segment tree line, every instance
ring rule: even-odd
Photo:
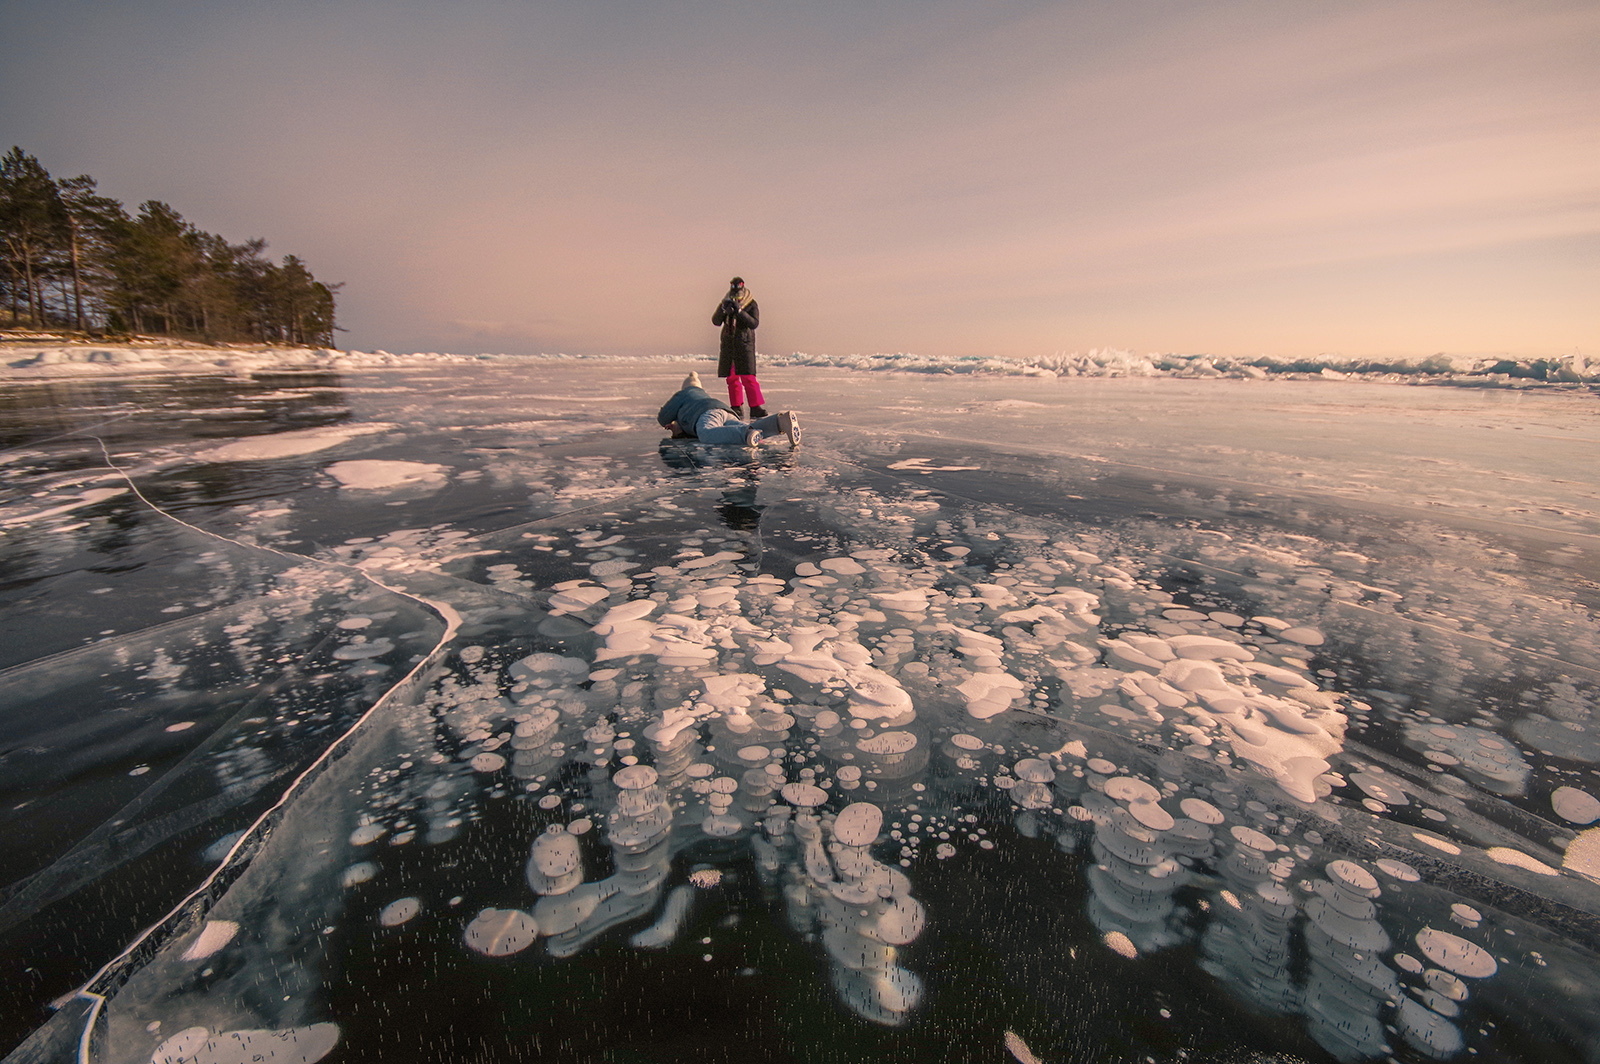
[[[252,341],[333,346],[336,292],[343,285],[318,282],[300,258],[288,254],[278,264],[265,257],[266,240],[252,239],[236,245],[192,225],[167,203],[147,200],[131,215],[118,200],[98,194],[92,176],[54,179],[36,158],[14,146],[0,161],[0,307],[9,307],[11,324],[109,334],[157,334],[210,341]]]

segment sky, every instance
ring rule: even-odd
[[[1035,357],[1097,348],[1242,356],[1600,355],[1600,4],[1592,1],[1053,0],[571,0],[140,0],[0,0],[0,150],[16,143],[60,178],[86,172],[129,207],[156,198],[231,241],[264,236],[273,255],[298,254],[321,280],[340,283],[340,347],[402,351],[657,354],[716,351],[711,315],[733,274],[744,276],[760,304],[762,351]]]

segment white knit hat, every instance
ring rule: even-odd
[[[685,378],[681,387],[684,389],[702,387],[702,382],[697,372],[691,371]]]

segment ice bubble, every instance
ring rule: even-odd
[[[1013,1031],[1007,1030],[1004,1034],[1004,1043],[1007,1049],[1020,1064],[1042,1064],[1039,1060],[1031,1051],[1022,1038]]]
[[[1053,782],[1056,774],[1046,761],[1035,758],[1025,758],[1016,762],[1013,771],[1018,778],[1029,783],[1047,784]]]
[[[1152,802],[1160,799],[1160,791],[1148,782],[1127,776],[1120,776],[1108,780],[1105,785],[1105,794],[1113,800],[1131,802]]]
[[[1271,853],[1276,851],[1276,845],[1271,838],[1258,830],[1241,825],[1236,825],[1231,830],[1232,836],[1243,845],[1262,853]]]
[[[164,730],[169,733],[181,732],[194,726],[195,722],[191,721],[184,721],[169,725]]]
[[[346,888],[353,887],[372,880],[377,874],[378,866],[372,862],[359,862],[346,868],[341,875],[341,885]]]
[[[1520,868],[1541,875],[1555,876],[1559,874],[1558,870],[1521,851],[1506,847],[1491,847],[1486,852],[1489,857],[1498,863]]]
[[[1581,833],[1567,846],[1563,862],[1563,867],[1590,877],[1600,879],[1600,828],[1593,828]]]
[[[818,567],[822,570],[842,575],[859,575],[866,572],[865,568],[857,562],[848,558],[828,558],[818,563]]]
[[[471,949],[484,955],[496,957],[509,955],[525,949],[536,941],[539,931],[538,923],[531,914],[517,909],[484,908],[467,926],[464,933],[465,944]]]
[[[593,823],[589,818],[585,817],[573,821],[567,825],[566,829],[569,834],[576,836],[585,834],[593,829]]]
[[[484,773],[496,772],[505,767],[506,759],[501,755],[494,753],[479,753],[469,760],[471,767],[476,771]]]
[[[1241,627],[1246,623],[1244,618],[1234,613],[1223,611],[1214,611],[1207,614],[1209,619],[1223,626],[1233,628]]]
[[[388,653],[394,649],[394,644],[387,639],[381,638],[369,642],[352,644],[340,647],[333,652],[331,656],[336,660],[345,661],[356,661],[369,659],[381,656]]]
[[[1427,1056],[1442,1060],[1453,1057],[1464,1048],[1464,1039],[1459,1029],[1447,1019],[1409,995],[1401,995],[1395,1015],[1395,1024],[1404,1040]]]
[[[743,824],[737,817],[713,813],[702,820],[701,828],[704,833],[713,837],[726,837],[737,833],[743,828]]]
[[[161,1043],[152,1053],[151,1064],[289,1064],[314,1064],[330,1053],[339,1040],[339,1027],[332,1023],[319,1023],[304,1027],[273,1030],[244,1030],[228,1032],[214,1032],[204,1027],[187,1028]]]
[[[610,593],[609,589],[596,585],[578,584],[558,591],[549,598],[548,607],[551,613],[558,616],[569,612],[580,612],[606,599]],[[588,667],[585,663],[584,672],[588,672]]]
[[[1418,832],[1412,832],[1413,837],[1419,841],[1443,852],[1453,855],[1460,855],[1462,851],[1458,846],[1445,840],[1429,834]]]
[[[866,753],[878,755],[895,755],[907,753],[918,745],[918,740],[915,734],[905,731],[887,731],[856,743],[856,748]]]
[[[1199,635],[1184,635],[1171,638],[1165,641],[1179,658],[1204,661],[1228,660],[1251,661],[1255,656],[1250,650],[1235,643],[1214,637]]]
[[[404,897],[391,903],[382,910],[379,915],[379,923],[385,927],[395,927],[407,923],[419,913],[421,908],[420,898],[412,897]]]
[[[1451,904],[1452,920],[1465,927],[1476,928],[1482,919],[1482,914],[1472,907],[1461,902]]]
[[[926,913],[922,904],[907,895],[895,898],[886,905],[876,924],[875,932],[878,939],[892,945],[905,945],[915,940],[924,930],[926,923]]]
[[[1326,866],[1325,871],[1330,881],[1350,893],[1362,898],[1375,898],[1381,891],[1377,880],[1367,869],[1352,861],[1340,859],[1332,861]]]
[[[1214,806],[1200,798],[1187,797],[1181,800],[1180,807],[1185,816],[1199,823],[1214,826],[1224,822],[1224,815]]]
[[[1323,633],[1313,628],[1296,626],[1284,629],[1279,634],[1280,638],[1288,640],[1308,646],[1321,646],[1325,640]]]
[[[1587,825],[1600,818],[1600,801],[1584,791],[1566,785],[1557,789],[1551,796],[1552,809],[1570,824]]]
[[[613,777],[613,783],[621,790],[639,790],[654,785],[658,779],[657,771],[652,767],[644,765],[632,765],[616,773]]]
[[[1360,771],[1349,774],[1348,779],[1370,797],[1388,806],[1399,807],[1409,805],[1409,799],[1396,783],[1386,777],[1373,772]]]
[[[1103,935],[1103,941],[1111,950],[1128,959],[1136,959],[1138,955],[1138,950],[1126,934],[1120,931],[1113,930]]]
[[[1103,758],[1096,757],[1088,759],[1087,766],[1090,770],[1101,775],[1108,776],[1114,775],[1118,770],[1116,765],[1112,762]]]
[[[785,801],[796,807],[805,808],[811,808],[822,805],[827,799],[827,793],[820,788],[808,783],[790,783],[783,786],[780,792]]]
[[[1494,958],[1479,946],[1450,933],[1430,928],[1425,928],[1416,934],[1415,940],[1422,953],[1437,966],[1456,975],[1471,978],[1485,978],[1495,974],[1498,966]]]
[[[186,961],[197,961],[213,955],[229,943],[238,933],[239,925],[233,921],[207,920],[197,938],[182,954],[182,959]]]
[[[983,749],[986,745],[982,739],[966,733],[957,733],[951,737],[952,744],[964,750],[975,751]]]
[[[354,846],[361,846],[368,845],[380,838],[387,832],[387,828],[380,824],[373,823],[359,826],[351,834],[349,838],[350,844]]]
[[[1133,801],[1128,807],[1130,813],[1139,823],[1155,831],[1164,831],[1173,828],[1176,821],[1167,811],[1154,801]]]
[[[1439,969],[1428,969],[1424,974],[1424,980],[1427,986],[1447,999],[1454,1002],[1464,1002],[1469,995],[1467,985],[1454,975]]]
[[[534,892],[544,894],[560,894],[571,890],[581,882],[581,845],[573,835],[559,829],[542,833],[534,841],[526,869],[527,879]]]
[[[1403,882],[1418,882],[1421,878],[1420,874],[1410,865],[1397,860],[1385,858],[1376,860],[1374,864],[1382,871],[1390,877]]]
[[[594,912],[602,900],[600,888],[596,884],[588,883],[562,894],[541,897],[536,904],[532,915],[539,934],[546,936],[562,935],[575,929]]]
[[[872,803],[860,802],[846,806],[838,815],[833,826],[833,837],[844,846],[869,846],[877,839],[882,827],[883,815],[881,809]]]

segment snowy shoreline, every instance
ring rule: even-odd
[[[1577,354],[1554,359],[1520,359],[1437,355],[1419,359],[1278,358],[1271,356],[1237,358],[1171,354],[1140,355],[1117,349],[1099,349],[1084,353],[1060,353],[1037,358],[940,357],[901,352],[839,355],[805,353],[762,354],[767,365],[954,376],[1054,378],[1066,377],[1123,378],[1359,380],[1379,382],[1501,388],[1600,388],[1600,359]],[[370,351],[260,346],[206,346],[177,343],[95,343],[29,342],[0,334],[0,380],[23,381],[181,374],[243,376],[265,372],[356,371],[414,365],[475,362],[582,361],[625,361],[631,363],[672,363],[705,361],[710,355],[691,353],[638,356],[550,353],[526,355]]]

